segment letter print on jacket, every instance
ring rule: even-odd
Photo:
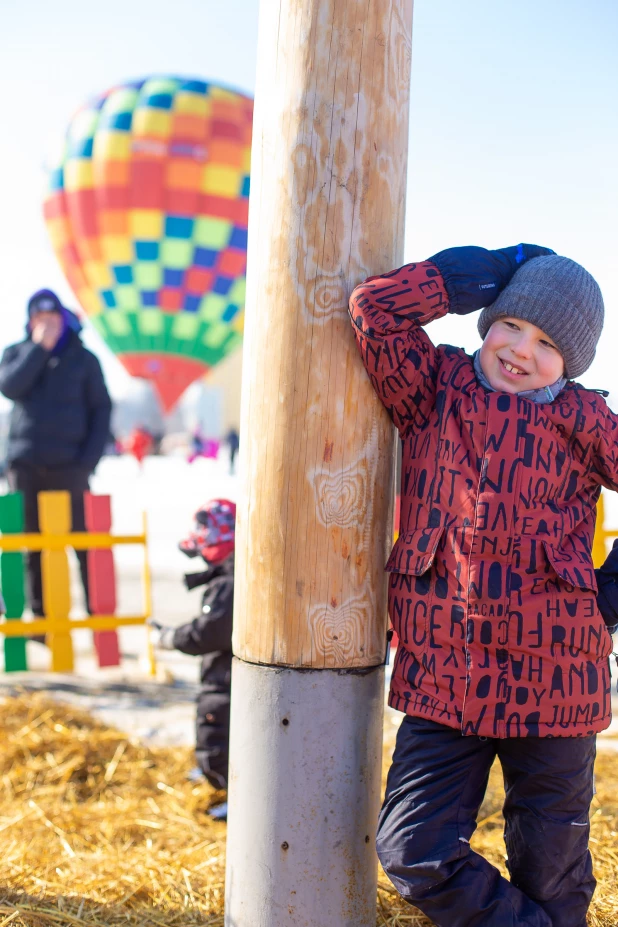
[[[440,272],[431,262],[411,264],[382,277],[372,277],[353,291],[349,312],[364,365],[376,391],[398,429],[402,440],[401,532],[388,561],[390,618],[399,638],[389,700],[395,709],[487,737],[588,735],[608,727],[611,717],[609,660],[612,642],[596,605],[596,581],[590,554],[600,487],[618,488],[618,420],[600,395],[570,382],[552,403],[539,404],[507,393],[486,391],[475,378],[472,358],[459,348],[433,345],[421,327],[448,312],[448,298]]]

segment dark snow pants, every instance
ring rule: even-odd
[[[196,760],[206,779],[216,788],[227,788],[228,776],[230,717],[230,692],[213,692],[206,690],[199,693],[197,704],[196,731]]]
[[[82,468],[74,468],[52,469],[27,465],[14,465],[8,472],[9,486],[12,492],[22,492],[24,500],[24,516],[26,532],[39,532],[38,505],[38,493],[44,491],[63,490],[71,492],[72,531],[85,531],[83,493],[89,490],[89,473]],[[29,593],[29,603],[34,616],[44,616],[41,570],[41,554],[36,552],[29,552],[27,556],[27,566]],[[88,594],[87,551],[78,551],[77,553],[87,612],[90,613]]]
[[[587,910],[595,888],[589,849],[589,806],[592,799],[596,736],[581,737],[488,739],[477,736],[462,736],[458,731],[425,719],[405,717],[400,727],[378,825],[377,852],[385,872],[402,896],[442,927],[585,927]],[[502,765],[506,795],[504,807],[505,834],[510,882],[469,846],[493,761],[497,755]]]

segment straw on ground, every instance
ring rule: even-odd
[[[225,825],[211,820],[204,812],[223,797],[205,784],[196,785],[185,778],[194,761],[190,749],[146,747],[109,728],[78,709],[38,695],[28,694],[0,702],[0,726],[3,742],[0,767],[0,927],[156,927],[223,927]],[[597,792],[592,811],[592,847],[599,884],[589,919],[590,927],[614,927],[618,922],[618,753],[600,753],[597,766]],[[473,844],[505,872],[500,809],[503,796],[498,768],[494,768]],[[403,902],[381,874],[377,922],[380,927],[429,927],[430,922]]]

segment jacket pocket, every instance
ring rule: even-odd
[[[400,535],[392,550],[385,567],[385,571],[419,576],[425,573],[430,567],[434,559],[440,539],[445,530],[444,526],[435,528],[420,528]]]
[[[592,560],[584,554],[580,554],[576,552],[567,552],[557,547],[554,547],[547,542],[543,541],[544,550],[549,563],[559,578],[574,586],[597,594],[598,588]]]

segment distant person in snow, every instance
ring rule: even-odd
[[[187,463],[192,463],[200,457],[207,459],[217,459],[220,447],[219,441],[206,437],[197,429],[193,434],[191,438],[190,452],[187,458]]]
[[[144,458],[152,453],[154,445],[153,437],[149,430],[143,426],[138,426],[133,429],[128,437],[122,444],[124,450],[132,455],[137,461],[141,468]]]
[[[45,289],[36,292],[28,302],[27,338],[6,348],[0,362],[0,392],[15,403],[11,413],[7,455],[9,487],[23,493],[25,509],[25,530],[30,533],[39,531],[37,496],[40,491],[66,490],[70,492],[73,530],[85,530],[83,495],[89,488],[89,478],[99,461],[109,435],[111,404],[99,362],[84,346],[79,336],[81,325],[76,316],[62,305],[55,293]],[[35,616],[44,617],[39,553],[28,553],[28,570],[30,606]],[[86,551],[78,553],[87,607],[89,611],[86,557]]]
[[[230,470],[230,474],[235,474],[235,464],[236,458],[239,448],[239,433],[233,426],[227,434],[225,440],[228,446],[229,452]]]

